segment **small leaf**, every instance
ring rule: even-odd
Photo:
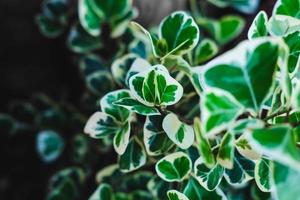
[[[101,48],[102,45],[99,37],[94,37],[88,34],[79,24],[75,24],[71,29],[67,40],[68,46],[71,50],[77,53],[84,53],[88,52]]]
[[[214,90],[205,93],[201,100],[200,104],[201,110],[201,118],[203,125],[203,132],[209,137],[222,131],[228,129],[231,125],[236,119],[243,111],[242,107],[231,95],[220,90]]]
[[[196,65],[201,64],[209,60],[213,57],[218,53],[219,49],[217,45],[213,40],[204,38],[206,39],[201,40],[200,44],[196,47],[194,54],[195,63]]]
[[[271,17],[268,23],[269,23],[269,31],[271,35],[278,36],[285,36],[296,31],[299,31],[300,27],[300,19],[297,19],[289,16],[281,15],[275,15]]]
[[[297,148],[296,143],[293,137],[291,127],[287,125],[277,125],[269,128],[259,129],[255,129],[247,133],[247,137],[250,143],[255,149],[264,154],[279,162],[300,171],[300,152]]]
[[[100,184],[98,188],[96,190],[91,196],[89,199],[90,200],[114,200],[114,194],[112,189],[110,185],[105,183],[101,184]]]
[[[92,73],[85,78],[87,88],[94,94],[98,96],[101,96],[107,92],[111,91],[114,88],[113,79],[111,75],[108,71],[104,70],[99,70],[93,73]],[[104,81],[107,84],[103,84]]]
[[[248,31],[248,39],[251,39],[259,37],[267,36],[268,32],[267,27],[268,23],[268,19],[267,15],[265,11],[260,11],[256,16],[251,25]]]
[[[250,160],[243,157],[236,151],[235,150],[233,168],[231,169],[225,169],[225,173],[224,176],[228,183],[229,183],[232,185],[240,185],[245,183],[252,179],[254,176],[255,161]]]
[[[123,107],[133,112],[135,112],[141,115],[145,115],[148,116],[160,114],[159,110],[153,107],[151,107],[147,106],[132,98],[128,97],[124,98],[123,98],[115,102],[114,101],[114,105]]]
[[[245,157],[251,160],[256,160],[260,159],[261,155],[254,149],[253,148],[250,144],[248,140],[245,135],[246,134],[242,134],[235,142],[235,145],[238,152]]]
[[[194,140],[194,132],[192,127],[186,124],[181,122],[175,114],[171,113],[165,117],[163,121],[162,126],[164,130],[170,139],[171,140],[178,146],[183,149],[187,149],[188,148],[193,144]]]
[[[155,115],[151,116],[147,116],[146,121],[144,125],[144,144],[148,154],[151,156],[155,156],[160,155],[166,152],[171,148],[173,147],[173,143],[167,136],[162,127],[162,123],[164,116],[160,115]]]
[[[119,167],[121,171],[125,173],[133,171],[145,165],[146,161],[146,154],[142,146],[138,140],[135,137],[130,140],[128,145],[125,151],[119,158]]]
[[[256,163],[255,168],[255,180],[257,185],[260,189],[261,191],[266,192],[270,192],[272,188],[271,177],[271,161],[267,159],[263,158]]]
[[[201,130],[200,120],[197,118],[195,118],[194,121],[194,129],[196,137],[196,141],[199,147],[199,151],[202,158],[207,167],[212,168],[215,164],[215,160],[210,144],[208,140],[203,134]]]
[[[38,133],[36,141],[36,145],[37,151],[42,160],[46,162],[52,162],[56,160],[62,153],[64,146],[64,142],[62,137],[57,133],[53,131],[49,130],[45,130]]]
[[[108,93],[100,100],[100,104],[102,112],[104,112],[112,117],[116,120],[121,123],[123,123],[128,120],[128,119],[130,116],[130,111],[127,109],[114,104],[116,102],[123,98],[126,98],[131,96],[130,91],[125,89],[120,89]]]
[[[158,199],[167,199],[167,192],[170,188],[170,183],[164,181],[157,176],[154,176],[147,184],[147,188],[152,195],[154,197]]]
[[[234,150],[234,136],[232,133],[228,132],[223,136],[218,152],[217,159],[217,160],[220,165],[226,168],[231,169],[233,168]]]
[[[129,80],[129,85],[131,92],[136,99],[145,105],[149,106],[160,105],[172,105],[178,102],[182,96],[183,92],[182,86],[173,78],[169,75],[168,71],[164,66],[160,65],[156,65],[145,71],[139,73],[133,76]]]
[[[291,100],[293,108],[299,111],[300,111],[300,80],[298,80],[295,85],[292,95]]]
[[[120,155],[122,155],[125,151],[129,142],[130,132],[130,124],[128,121],[116,134],[114,137],[114,139],[113,143],[115,151]]]
[[[227,7],[229,6],[234,8],[237,10],[246,14],[251,14],[255,12],[256,11],[260,1],[258,0],[207,0],[211,3],[217,6],[222,8]]]
[[[184,194],[179,192],[175,190],[169,190],[167,193],[168,199],[171,200],[189,200]]]
[[[224,172],[224,168],[221,165],[217,164],[213,167],[211,169],[206,167],[202,157],[201,157],[197,159],[194,165],[194,170],[195,176],[198,181],[206,190],[211,191],[215,190],[220,183],[223,177]]]
[[[65,29],[65,25],[60,23],[59,21],[49,18],[46,16],[42,14],[40,14],[36,16],[36,23],[38,24],[40,32],[45,36],[50,38],[54,38],[59,36],[63,33]]]
[[[180,182],[185,178],[186,178],[191,171],[192,165],[190,158],[184,153],[182,152],[176,152],[166,156],[157,162],[155,168],[157,173],[159,177],[168,182]]]
[[[79,66],[80,70],[80,71],[84,78],[92,74],[97,71],[99,71],[106,70],[108,67],[102,59],[94,54],[89,54],[85,56],[80,60]]]

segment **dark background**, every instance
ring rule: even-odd
[[[0,0],[0,112],[6,112],[9,102],[16,99],[27,100],[33,93],[40,92],[44,92],[56,100],[63,98],[67,99],[76,104],[83,91],[83,84],[78,75],[78,70],[76,65],[72,61],[72,53],[65,47],[65,38],[61,37],[57,39],[47,39],[40,34],[34,20],[35,15],[40,11],[42,0]],[[7,140],[3,136],[4,133],[0,133],[0,200],[8,199],[12,200],[17,199],[42,199],[46,190],[46,183],[50,175],[57,170],[59,166],[44,165],[36,155],[35,150],[34,138],[28,135]],[[260,9],[267,10],[270,16],[275,0],[262,0]],[[213,11],[216,16],[220,16],[228,13],[237,12],[230,9],[222,10],[214,9]],[[248,27],[255,15],[246,16]],[[240,39],[246,39],[246,32],[244,32],[236,42]]]

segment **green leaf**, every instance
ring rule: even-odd
[[[190,158],[184,153],[182,152],[176,152],[166,156],[157,162],[155,168],[157,173],[159,177],[168,182],[180,182],[188,176],[191,171],[192,165]]]
[[[201,112],[201,116],[203,132],[209,137],[210,137],[224,130],[228,129],[231,125],[236,119],[243,111],[242,106],[229,94],[220,90],[212,90],[212,91],[204,93],[201,100],[200,104]]]
[[[218,200],[227,200],[227,199],[223,192],[218,188],[217,188],[213,191],[208,191],[200,185],[198,181],[193,177],[190,177],[185,187],[183,192],[189,199],[190,200],[205,200],[209,199]]]
[[[144,143],[147,153],[151,156],[156,156],[165,153],[173,147],[173,143],[167,136],[162,127],[162,123],[164,116],[162,115],[154,115],[152,116],[147,116],[144,126]]]
[[[113,61],[111,68],[112,74],[114,78],[115,81],[121,86],[125,86],[126,84],[126,76],[134,61],[137,59],[137,55],[133,54],[127,54]]]
[[[147,188],[154,198],[159,199],[166,200],[167,198],[167,192],[170,188],[170,183],[164,181],[157,176],[154,176],[147,184]]]
[[[88,34],[80,25],[81,24],[75,24],[71,29],[68,38],[67,43],[69,48],[73,51],[77,53],[84,53],[88,52],[101,48],[102,45],[99,37],[94,37]]]
[[[299,194],[300,190],[298,186],[300,177],[300,172],[293,169],[278,163],[274,163],[273,172],[274,185],[275,185],[274,191],[274,195],[276,199],[281,200],[300,200]]]
[[[102,112],[95,112],[88,120],[84,128],[84,133],[85,133],[94,138],[101,138],[105,137],[109,135],[112,135],[118,132],[119,130],[119,124],[110,116]]]
[[[211,3],[217,6],[222,8],[227,7],[229,6],[234,8],[241,12],[245,13],[246,14],[251,14],[255,12],[256,11],[260,1],[258,0],[207,0]]]
[[[269,38],[264,38],[262,39],[255,39],[251,41],[245,41],[232,50],[213,60],[204,66],[205,70],[203,74],[203,78],[206,88],[219,88],[227,91],[233,95],[239,102],[247,108],[255,111],[259,111],[261,106],[270,94],[270,90],[273,84],[278,54],[278,44]],[[258,70],[261,73],[257,73]]]
[[[127,98],[123,98],[115,102],[114,101],[114,105],[123,107],[133,112],[135,112],[141,115],[151,116],[152,115],[156,115],[160,114],[159,110],[153,107],[147,106],[134,99],[130,97],[125,97]]]
[[[113,79],[111,75],[108,71],[104,70],[99,70],[95,72],[94,72],[87,76],[85,80],[86,82],[86,87],[94,94],[98,96],[101,96],[107,92],[111,91],[114,87],[114,84]],[[105,82],[107,84],[102,84]]]
[[[275,14],[280,15],[278,14],[285,15],[295,17],[299,19],[300,19],[300,4],[299,0],[277,0],[275,7],[274,6],[273,14]]]
[[[80,71],[84,78],[92,74],[97,71],[99,71],[106,70],[108,67],[102,59],[94,54],[89,54],[85,56],[80,60],[79,66],[80,70]]]
[[[251,160],[256,160],[260,159],[261,155],[261,154],[256,151],[250,144],[247,138],[246,139],[246,134],[242,134],[235,142],[235,145],[237,150],[240,154],[246,158],[250,159]],[[259,127],[262,128],[263,126]],[[246,131],[246,129],[243,130]]]
[[[255,149],[264,154],[270,157],[270,158],[295,169],[300,171],[300,152],[297,148],[296,143],[293,137],[291,127],[288,125],[276,125],[269,128],[259,129],[255,129],[247,133],[247,137],[250,143]]]
[[[200,121],[198,118],[195,118],[194,121],[194,129],[196,137],[196,141],[199,147],[199,151],[202,158],[207,167],[211,168],[212,167],[215,165],[215,160],[214,155],[211,148],[210,144],[208,140],[204,135],[201,130],[201,126]]]
[[[271,177],[271,167],[270,165],[272,164],[270,160],[263,158],[256,163],[255,168],[255,180],[257,185],[261,191],[266,192],[270,192],[272,188]]]
[[[101,184],[100,184],[98,188],[96,190],[91,196],[89,199],[90,200],[114,200],[114,194],[112,189],[110,185],[105,183]]]
[[[281,15],[274,15],[276,16],[272,16],[269,21],[269,31],[271,35],[278,36],[285,36],[296,31],[299,31],[300,27],[300,19],[297,19],[289,16]]]
[[[45,36],[50,38],[54,38],[59,36],[63,33],[65,29],[65,25],[60,23],[60,22],[54,19],[49,18],[46,16],[42,14],[38,14],[40,15],[37,15],[35,20],[38,25],[39,29],[40,32]]]
[[[149,106],[162,105],[169,106],[167,105],[172,105],[178,102],[182,96],[183,92],[182,86],[173,78],[169,75],[168,71],[164,66],[160,65],[156,65],[145,71],[139,73],[133,76],[129,80],[129,85],[132,95],[139,101],[145,105]]]
[[[148,69],[152,67],[151,66],[150,64],[147,60],[140,58],[136,58],[133,63],[132,63],[130,68],[127,73],[125,80],[127,86],[129,86],[129,80],[132,76]]]
[[[99,36],[101,32],[101,24],[103,20],[103,19],[94,12],[93,7],[90,0],[79,0],[78,5],[78,14],[80,22],[82,26],[87,32],[93,36]]]
[[[260,11],[256,16],[251,25],[248,31],[248,39],[251,39],[259,37],[267,36],[268,32],[267,27],[268,23],[268,19],[267,15],[265,11]]]
[[[121,99],[126,98],[131,96],[130,91],[125,89],[120,89],[107,93],[100,101],[100,105],[102,112],[104,112],[112,117],[118,122],[123,123],[126,121],[127,121],[130,116],[130,111],[127,109],[120,106],[113,104],[116,102],[120,100]]]
[[[193,144],[194,140],[194,132],[192,127],[186,124],[181,122],[175,114],[171,113],[164,118],[164,119],[162,123],[163,130],[164,130],[169,138],[178,146],[183,149],[187,149],[188,148]]]
[[[189,200],[184,194],[179,192],[175,190],[169,190],[167,193],[168,199],[171,200]]]
[[[239,35],[242,31],[245,24],[245,23],[242,17],[231,15],[227,15],[218,20],[208,18],[204,18],[202,17],[197,19],[197,23],[202,27],[207,30],[220,45],[224,45],[232,40]]]
[[[226,168],[231,169],[233,168],[234,150],[234,136],[232,133],[228,132],[227,132],[223,137],[218,151],[217,160],[220,165]]]
[[[223,177],[224,172],[224,168],[221,165],[217,164],[213,167],[211,169],[206,166],[204,162],[202,157],[199,157],[196,161],[194,165],[194,170],[195,176],[198,181],[206,190],[211,191],[216,189],[220,183]]]
[[[46,130],[38,133],[36,141],[36,148],[39,155],[42,160],[46,162],[52,162],[54,161],[61,155],[64,148],[64,143],[63,139],[59,134],[54,131],[50,130]]]
[[[122,155],[125,151],[129,142],[130,132],[131,128],[130,127],[130,123],[128,122],[123,126],[119,130],[114,137],[113,143],[115,151],[120,155]]]
[[[133,171],[145,165],[146,161],[146,154],[142,146],[138,140],[138,139],[134,137],[135,138],[130,139],[129,143],[125,151],[119,158],[119,167],[121,171],[126,173],[129,172]]]
[[[219,49],[217,45],[213,40],[206,38],[202,40],[201,41],[199,44],[196,48],[194,54],[194,59],[195,59],[194,63],[197,65],[201,64],[209,60],[213,57],[218,53]]]
[[[300,62],[300,42],[299,44],[300,36],[300,31],[296,31],[296,32],[287,35],[283,38],[284,40],[284,41],[289,48],[288,67],[288,72],[292,74],[290,75],[293,77],[297,75],[297,71],[299,74]]]
[[[232,185],[241,185],[247,182],[253,178],[254,176],[255,161],[250,160],[243,157],[236,151],[235,150],[233,168],[231,169],[225,169],[225,173],[224,176],[228,183],[229,183]]]

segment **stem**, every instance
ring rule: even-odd
[[[263,119],[264,121],[268,121],[269,119],[273,119],[273,118],[286,113],[290,112],[290,111],[289,107],[288,109],[285,109],[272,114],[273,115],[270,115]]]

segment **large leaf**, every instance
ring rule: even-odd
[[[160,65],[156,65],[147,70],[139,73],[133,76],[129,80],[129,85],[131,92],[136,99],[142,103],[148,106],[163,105],[172,105],[178,102],[182,96],[183,92],[182,86],[173,78],[169,75],[168,71],[164,66]]]
[[[254,148],[264,154],[268,156],[273,160],[275,160],[281,163],[300,171],[300,152],[297,147],[294,139],[292,134],[292,130],[290,126],[286,125],[276,125],[269,128],[257,129],[248,132],[247,137]]]
[[[211,169],[206,166],[202,158],[203,157],[201,157],[197,159],[194,165],[194,170],[195,176],[198,181],[206,190],[210,191],[215,190],[220,183],[223,177],[224,172],[224,168],[221,165],[217,164],[213,167]]]
[[[168,182],[180,182],[185,178],[186,178],[191,171],[192,165],[190,158],[184,153],[182,152],[176,152],[166,156],[157,162],[155,168],[157,173],[159,177]]]
[[[148,116],[146,119],[144,126],[144,144],[148,154],[152,156],[160,155],[168,151],[172,146],[173,148],[173,143],[167,136],[162,127],[162,123],[164,116],[160,115],[155,115],[153,116]]]
[[[146,154],[142,146],[138,140],[138,139],[134,137],[130,140],[128,145],[125,151],[119,158],[119,166],[121,171],[126,173],[137,169],[145,165],[146,161]]]
[[[208,140],[205,136],[201,130],[201,124],[199,119],[195,117],[194,122],[194,129],[196,137],[196,141],[199,147],[199,152],[202,157],[203,160],[207,166],[211,168],[212,167],[215,165],[215,160],[214,155],[211,148],[210,144]]]
[[[268,19],[267,15],[265,11],[260,11],[256,16],[251,25],[248,31],[248,39],[251,39],[259,37],[267,36],[268,32],[267,27],[268,23]]]
[[[291,16],[300,19],[300,4],[299,0],[277,0],[275,7],[274,6],[273,14],[277,14]]]
[[[45,130],[38,133],[36,141],[36,145],[37,151],[42,160],[46,162],[50,162],[54,161],[60,156],[62,152],[64,147],[64,143],[63,139],[59,134],[54,131],[49,130]]]
[[[205,65],[205,71],[202,77],[205,83],[206,88],[216,87],[227,91],[233,95],[237,100],[247,108],[255,111],[259,111],[260,107],[269,95],[270,89],[273,85],[278,53],[278,44],[269,38],[265,38],[261,39],[257,39],[243,42],[232,50],[218,57]],[[258,70],[261,73],[257,73]]]
[[[222,90],[212,90],[212,91],[204,93],[200,103],[201,110],[201,114],[202,126],[204,132],[207,136],[211,136],[220,132],[227,129],[243,111],[242,107],[231,95],[221,91]]]
[[[169,113],[164,119],[162,125],[163,129],[171,140],[178,146],[183,149],[187,149],[188,148],[193,144],[194,140],[194,132],[192,127],[180,121],[176,115],[172,113]]]
[[[279,200],[300,200],[299,191],[300,193],[300,188],[298,187],[300,176],[300,172],[293,169],[275,162],[273,169],[273,177],[275,186],[274,191],[274,196]]]
[[[100,101],[101,110],[112,117],[116,120],[121,123],[124,123],[130,116],[130,112],[129,110],[125,108],[114,104],[114,102],[115,102],[123,98],[126,98],[131,96],[130,91],[125,89],[121,89],[119,90],[113,91],[106,94]]]

